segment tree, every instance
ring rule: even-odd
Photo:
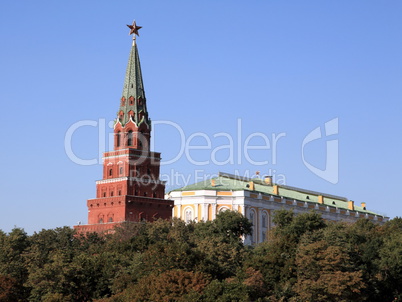
[[[180,270],[170,270],[159,275],[154,273],[139,280],[137,284],[129,288],[118,297],[119,301],[126,302],[145,301],[150,301],[154,302],[165,301],[181,301],[185,302],[189,301],[188,296],[189,295],[194,297],[194,293],[196,293],[198,297],[209,283],[209,278],[201,272],[188,272]]]
[[[211,221],[197,223],[194,227],[194,242],[196,254],[199,259],[197,269],[220,280],[234,276],[238,268],[242,266],[245,254],[245,248],[242,241],[242,236],[251,234],[252,230],[252,225],[249,220],[239,213],[234,211],[226,211],[218,214],[215,220]]]
[[[8,234],[0,231],[0,275],[6,276],[12,280],[14,284],[13,286],[15,294],[17,292],[17,298],[22,300],[26,299],[29,294],[29,289],[24,286],[28,276],[28,273],[25,262],[24,255],[30,244],[26,233],[23,229],[15,228]]]
[[[297,281],[297,269],[295,261],[297,248],[300,240],[304,234],[309,234],[317,230],[325,228],[326,224],[319,214],[312,212],[295,215],[292,211],[280,210],[275,212],[273,223],[277,226],[273,230],[269,241],[261,244],[256,247],[254,251],[246,262],[246,267],[252,267],[257,270],[262,274],[268,295],[275,299],[290,299],[294,294],[294,288]]]
[[[384,243],[379,252],[380,258],[378,262],[380,271],[379,277],[384,285],[385,289],[384,294],[390,301],[394,299],[402,300],[402,234],[399,230],[392,233],[384,239]]]
[[[355,271],[348,255],[340,246],[329,245],[327,241],[323,240],[309,242],[311,238],[306,238],[306,241],[301,243],[299,246],[296,258],[297,272],[297,281],[295,291],[298,296],[295,300],[308,301],[358,301],[362,301],[361,291],[364,287],[362,280],[362,271]]]
[[[212,221],[212,225],[216,232],[226,236],[232,240],[241,240],[241,236],[251,235],[252,231],[252,223],[240,213],[235,211],[224,211],[216,214],[216,219]]]
[[[15,287],[15,280],[10,277],[2,275],[0,275],[0,302],[7,302],[14,301],[18,300],[17,293]]]

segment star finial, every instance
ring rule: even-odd
[[[126,26],[130,28],[130,32],[129,35],[130,35],[134,34],[133,38],[134,40],[136,35],[139,36],[138,30],[142,28],[141,26],[137,26],[136,23],[136,21],[134,20],[132,25],[128,25]]]

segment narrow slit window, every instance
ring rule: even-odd
[[[127,142],[128,146],[132,146],[133,140],[133,132],[130,130],[128,133],[128,138]]]
[[[121,134],[119,131],[116,135],[116,146],[119,147],[120,147],[120,146],[121,140],[120,142],[121,138]]]

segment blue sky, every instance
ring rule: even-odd
[[[103,140],[112,131],[107,125],[115,117],[122,91],[124,76],[131,43],[126,26],[135,18],[142,28],[138,42],[149,113],[155,123],[153,134],[155,151],[161,152],[165,162],[175,161],[162,167],[161,172],[171,188],[223,171],[247,176],[261,170],[261,174],[272,174],[289,185],[348,197],[357,203],[366,202],[368,209],[394,216],[402,216],[402,206],[399,190],[402,168],[401,118],[402,78],[401,1],[295,1],[79,1],[2,1],[0,5],[0,103],[1,170],[0,229],[10,231],[15,225],[30,232],[87,221],[86,199],[95,198],[95,181],[101,178],[102,164],[81,165],[74,162],[65,151],[66,132],[74,125],[88,121],[99,126],[80,127],[74,132],[70,146],[77,157],[84,159],[98,159]],[[336,170],[331,170],[332,183],[310,170],[307,165],[322,170],[337,161]],[[325,123],[335,119],[339,125],[333,135],[325,138]],[[319,126],[323,137],[307,143],[302,151],[303,141]],[[267,146],[267,138],[270,147],[244,152],[244,146]],[[338,149],[330,149],[329,140],[338,143]],[[274,149],[272,137],[282,135]],[[233,150],[224,147],[229,143],[229,136],[233,141]],[[208,146],[196,151],[189,147]],[[207,162],[199,166],[193,162]]]

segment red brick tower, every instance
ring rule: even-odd
[[[159,218],[168,219],[172,214],[173,201],[164,199],[165,183],[159,179],[160,169],[160,153],[150,151],[151,121],[148,114],[139,58],[135,37],[140,27],[134,23],[130,26],[133,42],[129,58],[125,79],[124,86],[117,118],[114,125],[114,151],[104,152],[103,171],[103,179],[96,182],[96,198],[87,200],[88,212],[88,225],[79,225],[74,227],[80,232],[102,232],[112,229],[115,225],[128,221],[132,222],[149,221]]]

